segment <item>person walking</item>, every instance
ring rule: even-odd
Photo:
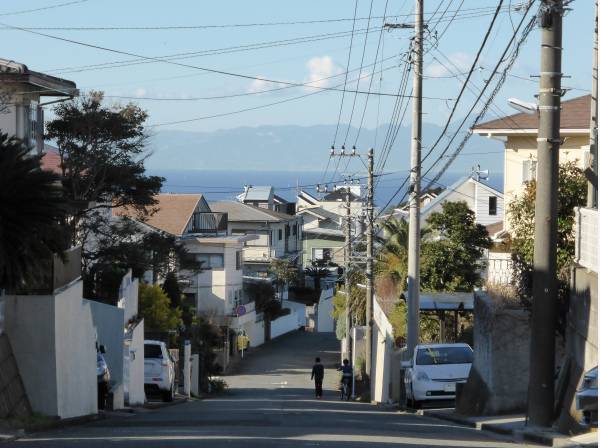
[[[323,391],[322,387],[324,375],[324,367],[321,363],[319,357],[317,357],[313,366],[311,376],[311,380],[315,379],[314,380],[315,384],[315,394],[317,399],[321,399]]]

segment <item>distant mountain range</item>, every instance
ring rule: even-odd
[[[178,169],[257,171],[322,171],[327,161],[336,126],[332,125],[298,126],[277,126],[241,127],[210,132],[197,132],[170,130],[159,131],[152,136],[148,145],[152,153],[145,165],[150,169]],[[503,170],[502,143],[474,135],[462,152],[466,155],[458,157],[452,166],[450,171],[467,173],[473,165],[480,164],[482,169],[489,169],[497,174]],[[408,168],[410,157],[410,128],[404,126],[399,131],[392,151],[386,165],[386,170],[399,170]],[[388,126],[384,124],[377,129],[362,129],[356,148],[362,151],[373,145],[377,134],[377,146],[383,144]],[[423,123],[424,153],[441,131],[439,126]],[[347,127],[343,125],[339,129],[336,148],[343,142]],[[356,137],[356,129],[352,128],[349,133],[346,146],[350,149]],[[436,150],[437,155],[447,141],[445,137]],[[459,136],[451,147],[452,151],[463,136]],[[376,148],[376,162],[379,155]]]

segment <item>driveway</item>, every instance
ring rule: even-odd
[[[228,392],[218,397],[196,401],[122,418],[106,420],[83,426],[37,434],[6,445],[22,447],[104,447],[109,446],[151,448],[176,447],[376,447],[507,447],[515,445],[482,432],[421,416],[405,414],[364,403],[341,402],[336,388],[338,375],[333,368],[339,360],[338,343],[333,334],[316,334],[296,332],[279,338],[251,352],[242,363],[239,373],[224,378],[230,386]],[[314,399],[310,371],[315,356],[321,356],[326,368],[323,400]]]

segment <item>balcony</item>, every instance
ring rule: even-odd
[[[575,210],[575,261],[581,266],[598,273],[598,210],[586,208],[578,207]]]
[[[223,212],[196,212],[193,216],[191,233],[207,233],[216,234],[222,232],[227,232],[228,222],[228,214]]]

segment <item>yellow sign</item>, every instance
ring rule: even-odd
[[[250,341],[247,335],[239,335],[237,338],[237,345],[239,350],[246,349],[248,348]]]

